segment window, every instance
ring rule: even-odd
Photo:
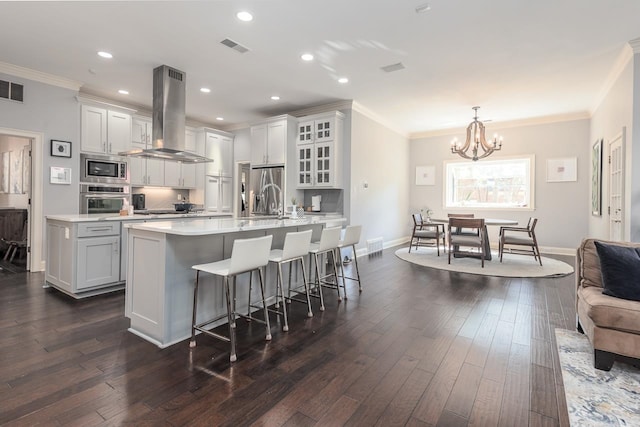
[[[445,162],[445,206],[449,208],[454,207],[513,209],[532,209],[534,198],[534,155],[525,157],[485,160],[474,162],[469,161],[459,162]]]

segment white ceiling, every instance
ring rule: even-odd
[[[466,125],[473,116],[472,106],[481,105],[480,118],[496,122],[556,115],[585,113],[592,109],[599,93],[628,41],[640,37],[640,0],[541,0],[533,3],[520,0],[228,0],[223,1],[47,2],[0,2],[0,61],[82,82],[82,91],[137,105],[151,107],[152,69],[164,63],[187,73],[187,116],[211,124],[221,115],[226,126],[341,100],[353,100],[398,130],[407,134]],[[227,37],[251,49],[243,55],[220,44]],[[255,19],[247,24],[234,18],[240,9],[250,10]],[[407,68],[391,73],[381,72],[380,67],[400,62]],[[303,52],[312,52],[317,59],[307,64],[299,59]],[[110,51],[115,57],[108,61],[95,55],[98,50]],[[428,1],[432,9],[419,15],[414,8]],[[198,91],[202,85],[212,89],[208,96]],[[341,85],[335,80],[344,75],[351,81]],[[116,92],[123,87],[131,93],[126,97]],[[274,93],[281,97],[280,102],[269,99]]]

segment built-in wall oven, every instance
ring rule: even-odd
[[[81,171],[79,182],[84,183],[119,184],[128,185],[130,181],[127,159],[124,157],[112,156],[108,156],[80,153]]]
[[[130,185],[80,183],[80,214],[106,214],[119,213],[125,202],[130,206],[131,202]]]

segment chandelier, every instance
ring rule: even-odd
[[[475,161],[487,157],[495,151],[500,151],[503,138],[495,133],[492,141],[487,142],[485,135],[485,128],[483,123],[478,120],[477,111],[480,107],[476,106],[472,108],[475,112],[474,120],[467,126],[466,140],[463,146],[455,137],[451,144],[451,152],[460,155],[461,157]],[[482,152],[478,152],[481,148]]]

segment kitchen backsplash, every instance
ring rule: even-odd
[[[315,190],[304,190],[304,198],[303,205],[305,209],[312,206],[312,196],[319,195],[322,197],[321,202],[321,212],[334,212],[343,213],[343,190],[331,189],[323,189],[321,190],[317,189]]]
[[[167,188],[132,187],[132,194],[145,194],[145,208],[150,210],[157,209],[173,209],[175,203],[182,201],[177,199],[179,194],[183,201],[188,201],[189,195],[189,190],[179,190]]]

